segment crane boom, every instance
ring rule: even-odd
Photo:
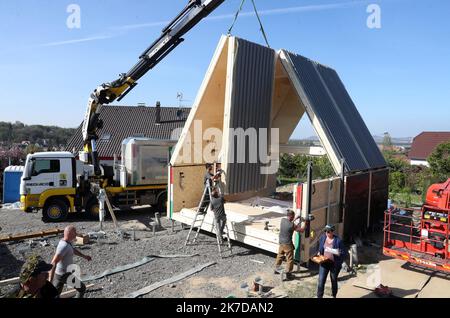
[[[127,73],[120,74],[119,78],[112,82],[102,84],[94,90],[90,97],[85,115],[82,129],[84,146],[84,150],[80,159],[94,166],[95,173],[98,177],[101,173],[98,159],[96,145],[98,139],[97,130],[102,128],[102,122],[99,118],[99,113],[102,106],[123,98],[137,85],[137,81],[149,71],[153,68],[184,40],[182,37],[184,35],[202,20],[222,4],[226,0],[190,0],[186,7],[163,29],[160,37],[156,40],[140,55],[139,60]]]

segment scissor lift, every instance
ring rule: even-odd
[[[403,260],[420,266],[450,273],[450,246],[449,242],[450,236],[450,179],[445,183],[431,186],[427,194],[427,202],[419,209],[395,208],[391,208],[385,212],[384,223],[384,236],[383,253],[388,256]]]

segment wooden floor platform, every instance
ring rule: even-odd
[[[279,228],[281,220],[286,214],[286,208],[292,208],[292,201],[282,201],[269,198],[257,197],[251,199],[239,202],[225,203],[225,209],[227,216],[227,222],[230,233],[230,239],[274,253],[278,253]],[[177,213],[172,214],[172,219],[190,226],[196,214],[195,209],[186,209],[186,208]],[[213,233],[213,212],[209,210],[202,226],[202,230]],[[268,224],[268,230],[265,230],[266,221]]]

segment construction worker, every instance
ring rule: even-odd
[[[218,179],[218,175],[214,175],[214,169],[213,165],[208,163],[207,165],[206,163],[206,171],[204,177],[204,187],[209,186],[211,190],[214,185],[214,181]],[[205,191],[205,194],[202,200],[203,203],[200,209],[206,211],[203,213],[206,213],[209,203],[209,193]]]
[[[75,226],[67,226],[64,231],[64,237],[59,243],[52,261],[53,268],[50,275],[50,279],[60,294],[69,277],[72,278],[70,282],[77,291],[76,298],[83,298],[86,288],[83,282],[81,282],[80,277],[76,277],[76,273],[72,273],[68,267],[74,264],[73,261],[73,255],[79,256],[91,262],[91,257],[83,254],[72,246],[72,242],[76,239],[77,234]]]
[[[319,248],[318,255],[323,255],[328,259],[319,265],[319,272],[317,296],[319,298],[323,298],[326,280],[329,272],[330,276],[332,288],[332,295],[335,299],[338,291],[338,284],[337,282],[339,273],[341,269],[347,252],[341,239],[334,234],[336,228],[332,225],[326,225],[324,231],[325,233],[319,238]]]
[[[6,296],[6,298],[38,298],[49,299],[58,298],[58,291],[48,280],[49,272],[52,268],[52,265],[45,262],[40,256],[32,255],[26,261],[22,267],[20,275],[20,283],[11,291]]]
[[[223,197],[217,188],[214,188],[212,192],[211,208],[214,213],[214,222],[217,236],[220,244],[224,243],[223,242],[223,233],[227,220],[224,205],[225,201]]]
[[[276,258],[275,269],[274,273],[279,275],[279,268],[282,263],[283,255],[286,259],[286,279],[289,280],[293,278],[292,272],[294,263],[294,245],[292,239],[294,231],[299,232],[304,232],[305,228],[300,225],[295,225],[294,221],[296,221],[301,216],[295,217],[295,212],[289,208],[287,212],[287,217],[282,219],[280,224],[279,243],[279,249],[278,254]]]

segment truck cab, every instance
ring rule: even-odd
[[[48,218],[58,218],[74,209],[74,196],[76,189],[76,161],[73,155],[69,152],[47,152],[45,153],[37,153],[28,155],[26,161],[20,188],[21,202],[21,206],[24,211],[29,212],[39,209],[44,209],[48,212],[44,214]]]

